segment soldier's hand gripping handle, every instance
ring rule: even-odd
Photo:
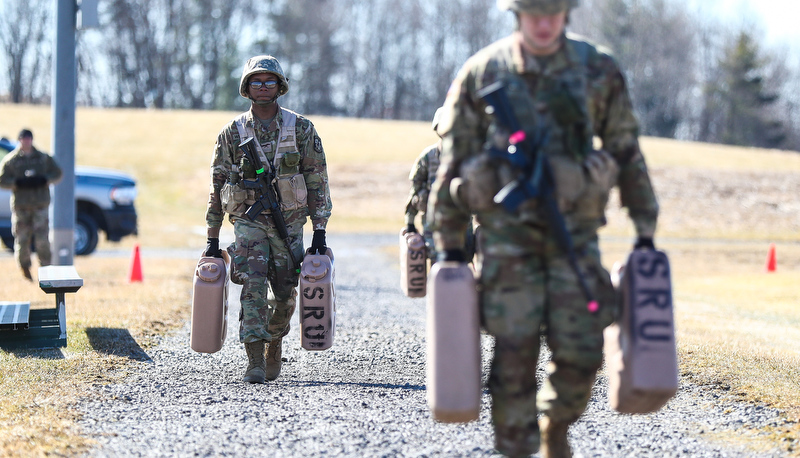
[[[463,250],[459,249],[448,249],[440,252],[437,260],[442,262],[449,261],[461,263],[465,263],[466,259]]]
[[[314,230],[311,247],[311,252],[312,254],[316,253],[321,255],[326,253],[327,249],[326,242],[326,230]]]
[[[638,237],[636,241],[634,246],[634,250],[639,249],[644,249],[655,250],[653,239],[648,237]]]
[[[215,237],[209,237],[207,240],[207,246],[203,256],[221,258],[223,257],[221,251],[219,247],[219,239]]]

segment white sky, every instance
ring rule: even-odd
[[[690,0],[691,4],[702,14],[717,18],[721,21],[735,27],[739,27],[745,24],[750,25],[755,24],[763,35],[768,46],[785,46],[800,53],[800,0]]]

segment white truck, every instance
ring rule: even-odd
[[[117,171],[91,167],[75,166],[75,198],[76,204],[75,255],[87,255],[95,251],[101,231],[105,233],[108,241],[119,241],[123,237],[137,234],[137,217],[134,202],[138,192],[135,179],[129,175]],[[0,237],[7,248],[13,248],[13,236],[11,230],[10,190],[0,188]],[[16,147],[15,143],[3,137],[0,141],[0,160]]]

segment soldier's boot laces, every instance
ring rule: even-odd
[[[568,458],[572,456],[571,448],[570,448],[567,436],[569,426],[569,422],[563,421],[555,421],[548,417],[542,417],[539,421],[541,446],[540,447],[540,453],[542,458]]]
[[[244,376],[244,381],[250,383],[264,383],[265,379],[266,363],[264,357],[264,346],[265,342],[260,340],[255,342],[245,343],[245,348],[248,358],[248,366]]]
[[[266,369],[266,380],[276,380],[282,368],[282,338],[276,338],[267,344]]]
[[[33,280],[30,269],[29,267],[21,267],[21,268],[23,275],[27,280],[32,281],[34,281]]]

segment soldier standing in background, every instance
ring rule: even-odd
[[[33,134],[29,129],[23,129],[19,135],[19,146],[5,157],[0,165],[0,187],[11,189],[12,233],[15,238],[14,245],[15,258],[22,271],[25,278],[32,281],[31,268],[31,239],[33,239],[40,266],[47,266],[51,264],[51,248],[49,238],[49,205],[51,199],[49,185],[61,179],[62,171],[53,158],[49,155],[40,151],[33,146]]]
[[[282,339],[289,331],[291,318],[295,309],[300,265],[292,265],[287,245],[282,239],[270,214],[267,210],[251,220],[243,214],[261,197],[258,190],[245,186],[245,181],[255,180],[257,172],[238,146],[247,138],[253,137],[264,167],[273,167],[276,172],[276,187],[287,229],[294,259],[301,260],[304,254],[302,228],[310,216],[313,227],[312,252],[324,254],[326,250],[325,231],[332,207],[328,182],[326,159],[320,138],[313,125],[308,119],[279,106],[277,99],[288,92],[289,84],[278,61],[272,56],[263,55],[250,58],[245,65],[239,87],[240,95],[251,100],[251,108],[223,128],[217,139],[211,167],[211,188],[206,216],[208,240],[205,256],[221,257],[218,237],[225,212],[234,226],[235,243],[227,249],[231,256],[231,281],[242,285],[239,339],[244,345],[249,360],[243,381],[258,383],[277,378],[281,369]]]
[[[442,161],[431,197],[431,225],[440,259],[462,261],[463,233],[473,213],[481,227],[478,243],[482,252],[478,284],[482,324],[496,340],[489,382],[497,451],[510,456],[527,456],[541,449],[543,457],[571,456],[567,436],[568,428],[585,410],[598,369],[602,366],[603,329],[614,320],[615,295],[608,273],[601,264],[597,231],[606,222],[604,212],[611,186],[619,186],[622,205],[627,207],[637,233],[636,247],[653,247],[658,207],[638,141],[638,128],[621,70],[609,55],[583,40],[564,34],[570,8],[577,7],[577,0],[498,0],[499,8],[515,12],[518,27],[511,35],[478,52],[468,60],[450,87],[438,129],[443,138]],[[487,104],[476,93],[499,80],[505,83],[510,104],[526,135],[543,125],[547,138],[535,153],[545,155],[555,178],[555,196],[589,288],[600,307],[589,306],[563,249],[557,244],[553,228],[537,198],[527,199],[513,213],[494,201],[493,197],[520,174],[508,160],[490,156],[487,147],[508,150],[511,133],[486,111]],[[542,335],[552,353],[541,389],[537,396],[536,369]],[[593,135],[600,138],[604,151],[592,150]]]

